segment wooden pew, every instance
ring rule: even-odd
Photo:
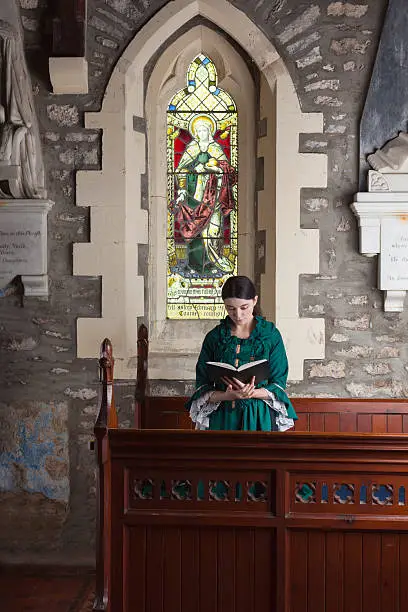
[[[402,399],[308,398],[291,398],[299,418],[295,425],[295,431],[361,433],[408,433],[408,400]],[[183,397],[153,397],[148,394],[148,335],[146,326],[141,326],[139,330],[138,345],[137,406],[135,427],[146,429],[193,429],[192,424],[184,405],[187,398]]]
[[[400,612],[408,610],[408,472],[408,437],[396,434],[327,433],[294,432],[276,433],[250,432],[212,432],[118,429],[113,390],[113,359],[110,342],[104,341],[100,363],[102,374],[100,409],[95,429],[99,471],[99,523],[97,557],[97,593],[94,610],[112,612],[324,612]],[[347,409],[353,414],[371,414],[351,404]]]

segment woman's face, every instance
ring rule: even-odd
[[[209,127],[204,124],[198,124],[195,131],[197,139],[200,141],[208,141],[210,136],[209,131]]]
[[[255,298],[249,300],[237,298],[228,298],[224,300],[224,304],[227,312],[229,316],[235,325],[243,325],[247,324],[251,322],[253,318],[253,311],[256,304],[258,300],[258,296],[255,296]]]

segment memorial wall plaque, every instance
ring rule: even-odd
[[[380,271],[380,288],[384,290],[389,290],[400,291],[408,289],[408,217],[402,216],[399,218],[383,219],[381,223],[381,248]]]
[[[6,285],[15,275],[21,275],[26,286],[26,295],[36,295],[41,296],[48,295],[47,256],[47,215],[52,205],[51,201],[39,200],[0,201],[0,286]]]
[[[360,253],[370,257],[378,254],[378,279],[379,289],[384,290],[384,311],[389,312],[402,312],[408,288],[408,172],[388,172],[370,171],[368,179],[368,192],[358,192],[351,207],[358,220],[360,233]]]

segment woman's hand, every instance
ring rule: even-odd
[[[253,397],[255,392],[255,377],[253,377],[250,382],[246,384],[242,382],[235,378],[224,378],[223,380],[227,387],[226,393],[231,397],[227,398],[231,400],[242,399],[249,399]]]

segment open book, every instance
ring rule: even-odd
[[[215,382],[224,377],[235,378],[246,384],[250,382],[253,376],[255,376],[255,384],[269,378],[270,370],[268,360],[264,359],[263,360],[253,361],[246,364],[242,365],[237,368],[227,363],[219,362],[206,362],[210,380]]]

